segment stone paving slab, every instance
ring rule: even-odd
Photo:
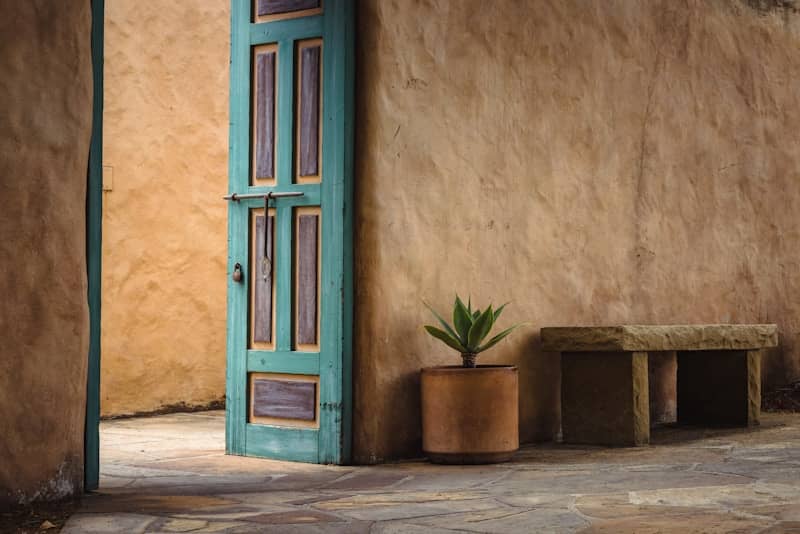
[[[670,532],[690,534],[754,533],[760,533],[772,525],[769,521],[756,518],[744,517],[728,512],[707,511],[702,513],[676,514],[660,514],[643,517],[638,516],[596,521],[583,533],[614,534],[621,532],[634,532],[638,534],[660,534]]]
[[[443,466],[417,462],[368,467],[323,466],[224,456],[224,412],[210,412],[102,422],[101,491],[84,499],[81,509],[65,524],[64,533],[222,532],[227,533],[318,533],[593,532],[681,533],[688,532],[800,532],[800,414],[765,414],[763,426],[752,429],[655,428],[651,446],[640,448],[577,447],[552,444],[524,447],[510,463],[488,466]],[[134,435],[138,446],[113,448]],[[187,449],[176,448],[174,435],[183,435]]]
[[[104,534],[112,532],[124,532],[132,534],[145,533],[147,528],[159,518],[153,515],[148,515],[124,513],[93,513],[91,514],[80,514],[70,519],[60,532],[63,534],[88,534],[97,533]]]
[[[568,509],[560,508],[535,508],[533,509],[522,509],[496,510],[479,513],[451,514],[413,520],[409,522],[415,525],[442,528],[448,528],[459,531],[487,533],[505,533],[514,534],[522,532],[570,533],[582,530],[591,525],[588,520]]]

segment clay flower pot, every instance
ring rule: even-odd
[[[472,368],[453,366],[422,368],[421,373],[421,392],[423,451],[433,463],[465,464],[478,464],[508,461],[519,447],[518,428],[518,369],[514,366],[501,366],[482,365]]]

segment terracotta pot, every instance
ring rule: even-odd
[[[457,366],[424,368],[421,372],[421,393],[423,450],[431,461],[437,463],[491,463],[507,461],[519,447],[518,428],[518,369],[514,366],[494,366],[486,365],[473,368]]]

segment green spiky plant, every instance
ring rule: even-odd
[[[516,324],[502,331],[484,343],[484,341],[508,303],[504,304],[494,311],[491,304],[483,311],[478,308],[472,310],[470,297],[466,306],[456,294],[453,313],[453,326],[447,323],[427,302],[422,301],[434,315],[443,329],[428,325],[424,326],[425,330],[433,337],[440,340],[450,347],[460,352],[463,362],[463,368],[476,368],[476,358],[478,354],[492,347],[507,336],[521,324]]]

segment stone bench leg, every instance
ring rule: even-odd
[[[677,371],[677,410],[678,422],[688,424],[746,426],[759,424],[761,397],[760,351],[729,350],[727,351],[679,351]]]
[[[561,409],[563,441],[569,443],[608,445],[643,445],[649,443],[650,427],[648,391],[648,360],[646,352],[564,352],[561,357],[562,369]]]

